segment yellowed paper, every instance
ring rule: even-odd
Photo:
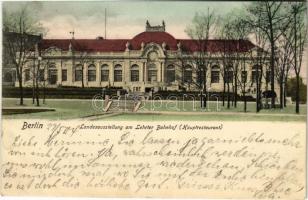
[[[148,197],[197,197],[218,198],[303,199],[305,195],[305,152],[306,146],[305,123],[270,122],[126,122],[52,121],[15,120],[3,120],[3,133],[1,143],[2,166],[1,171],[1,195],[79,196]]]

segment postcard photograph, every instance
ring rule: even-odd
[[[1,195],[128,197],[180,197],[284,199],[304,199],[306,192],[306,140],[307,100],[307,1],[95,1],[2,1],[2,89],[1,174],[0,179]]]

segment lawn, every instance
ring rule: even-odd
[[[284,109],[271,109],[263,110],[259,113],[255,113],[255,103],[249,102],[247,106],[247,113],[243,113],[243,103],[239,101],[237,108],[232,107],[228,109],[222,106],[222,103],[210,102],[207,110],[200,109],[199,102],[167,102],[165,101],[161,103],[149,101],[142,104],[140,111],[137,113],[124,113],[117,115],[112,115],[108,116],[103,112],[93,108],[91,100],[56,99],[47,99],[46,104],[41,107],[53,108],[57,111],[22,114],[6,115],[2,116],[7,119],[22,119],[26,118],[41,119],[72,119],[87,118],[88,116],[99,115],[96,120],[178,120],[185,120],[200,121],[211,120],[262,121],[306,121],[306,105],[300,105],[300,115],[295,115],[295,105],[289,105]],[[4,98],[2,102],[2,107],[18,107],[18,99],[9,99]],[[32,99],[25,99],[25,107],[32,107]]]
[[[228,110],[227,105],[226,101],[224,107],[221,102],[216,102],[212,101],[208,103],[208,108],[205,110],[200,108],[200,102],[198,101],[193,102],[191,101],[186,102],[180,101],[174,102],[176,101],[170,102],[165,101],[161,102],[149,101],[147,102],[142,104],[140,111],[174,111],[189,112],[193,111],[204,112],[213,112],[217,113],[224,112],[233,112],[237,113],[239,112],[243,113],[244,109],[244,103],[239,101],[236,108],[230,104],[230,108]],[[287,108],[282,109],[278,108],[274,109],[262,109],[259,113],[276,114],[295,114],[295,104],[291,104],[286,107]],[[248,102],[247,105],[247,113],[256,113],[256,104],[253,102]],[[300,114],[302,114],[306,115],[307,111],[306,109],[306,105],[300,105]],[[279,107],[278,104],[277,107]]]
[[[124,121],[128,120],[139,121],[181,121],[185,120],[190,121],[279,121],[290,122],[288,121],[297,122],[302,122],[306,121],[306,116],[301,116],[293,115],[295,116],[272,115],[255,114],[253,115],[227,115],[223,113],[220,114],[214,113],[205,114],[189,115],[163,114],[147,114],[139,113],[137,114],[127,113],[111,116],[107,118],[104,118],[104,120],[117,121]],[[100,120],[99,118],[96,120]]]
[[[85,116],[92,115],[100,113],[101,112],[95,111],[92,107],[92,105],[90,100],[76,100],[56,99],[47,99],[45,105],[41,105],[42,107],[55,108],[56,110],[57,111],[33,113],[25,114],[4,115],[3,117],[5,118],[12,119],[12,118],[17,119],[29,118],[44,119],[71,119],[80,118]],[[2,107],[13,107],[18,106],[18,99],[3,99],[2,102]],[[26,99],[25,98],[24,103],[26,107],[32,106],[32,100],[30,99]]]

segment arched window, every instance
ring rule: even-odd
[[[155,64],[152,64],[148,65],[148,81],[157,81],[157,69]]]
[[[122,80],[122,66],[120,64],[116,64],[118,65],[115,65],[114,70],[114,82],[121,82]]]
[[[107,64],[103,64],[101,67],[101,80],[102,82],[106,82],[109,81],[109,66]]]
[[[48,80],[49,84],[56,84],[57,80],[57,70],[55,65],[54,64],[50,64],[52,65],[49,65],[48,70]]]
[[[211,83],[219,83],[220,79],[220,69],[218,65],[215,65],[211,67]]]
[[[191,83],[192,81],[192,67],[190,65],[186,65],[188,66],[185,66],[184,71],[184,82],[186,82]]]
[[[135,64],[131,66],[130,72],[131,78],[131,82],[138,82],[139,80],[139,66]]]
[[[167,67],[166,74],[167,82],[170,83],[175,82],[175,69],[174,65],[168,65]]]
[[[225,80],[225,83],[233,83],[233,77],[234,79],[233,72],[233,67],[231,66],[227,66],[225,70],[225,78],[224,76]]]
[[[91,81],[96,81],[96,66],[92,64],[88,66],[88,79],[89,83]]]
[[[75,81],[82,81],[83,75],[82,65],[81,64],[77,64],[79,65],[76,65],[75,70]]]
[[[261,78],[259,77],[261,74],[261,67],[258,65],[254,65],[252,68],[251,79],[252,83],[256,83],[257,81],[257,79]]]

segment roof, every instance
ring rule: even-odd
[[[133,50],[137,50],[141,48],[141,43],[144,42],[144,44],[153,43],[155,43],[161,45],[165,42],[167,46],[166,46],[168,50],[176,50],[177,48],[177,40],[170,34],[166,32],[142,32],[131,39],[130,43],[132,47]]]
[[[183,50],[194,52],[199,50],[200,49],[204,49],[204,51],[213,52],[213,53],[218,52],[246,52],[255,47],[257,47],[255,45],[248,40],[232,40],[218,39],[220,40],[214,39],[216,40],[208,40],[200,42],[201,41],[195,40],[179,40],[183,46]]]
[[[43,39],[40,44],[40,48],[45,49],[52,47],[56,47],[61,49],[65,51],[69,50],[70,42],[73,48],[78,51],[99,52],[120,52],[125,51],[127,42],[131,50],[141,50],[141,43],[143,42],[145,45],[149,43],[155,43],[161,45],[165,42],[167,50],[178,50],[177,44],[180,43],[183,51],[193,52],[198,51],[202,49],[209,52],[245,52],[255,47],[255,45],[248,40],[203,40],[203,41],[188,39],[176,39],[170,34],[166,32],[143,32],[130,39]]]

